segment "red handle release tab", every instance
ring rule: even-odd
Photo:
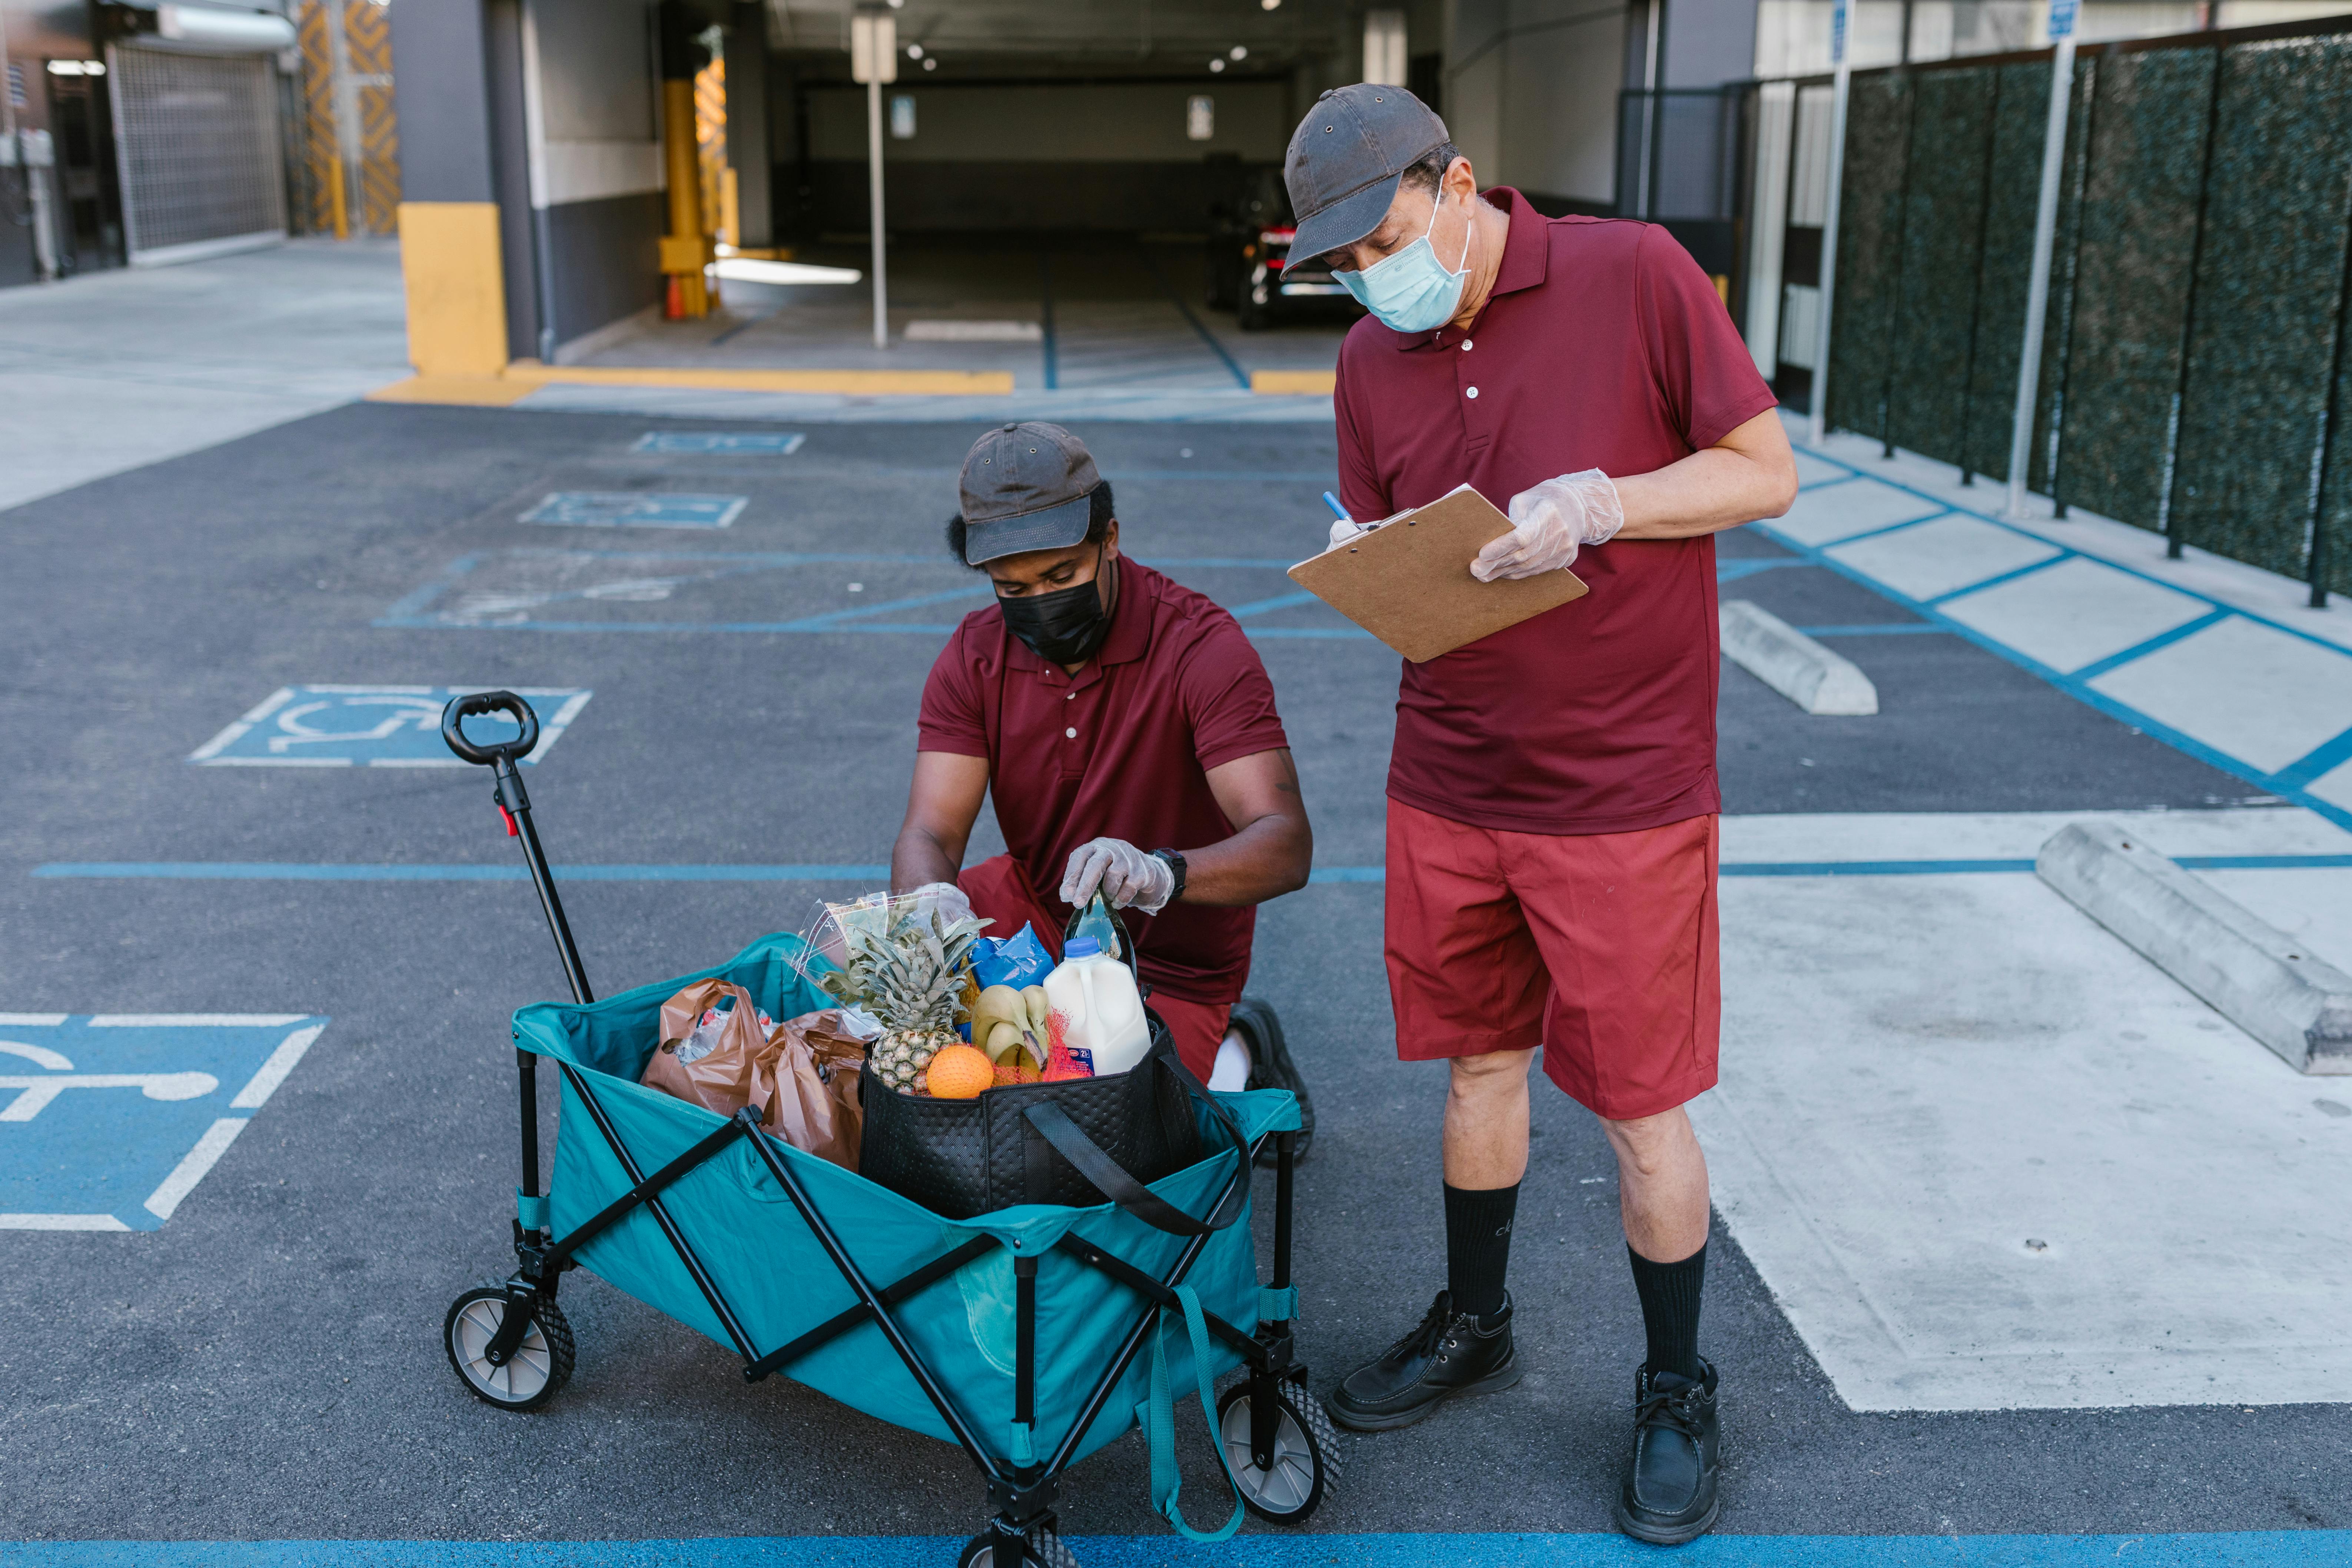
[[[515,819],[502,803],[496,803],[509,837],[519,837],[519,826]]]

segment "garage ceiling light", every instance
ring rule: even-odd
[[[1209,63],[1209,68],[1213,73],[1223,72],[1226,66],[1226,61],[1222,58],[1213,58]]]
[[[924,57],[925,51],[919,43],[910,43],[907,47],[907,55],[911,59],[921,60]]]
[[[1235,45],[1229,51],[1229,58],[1234,61],[1238,62],[1246,58],[1248,52],[1246,46]]]
[[[934,58],[927,58],[922,60],[923,68],[928,71],[934,70],[938,68],[938,60]]]
[[[1281,4],[1283,0],[1260,0],[1262,9],[1268,12],[1277,9]]]

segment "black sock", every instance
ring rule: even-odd
[[[1702,1300],[1706,1250],[1704,1243],[1696,1252],[1679,1261],[1663,1264],[1643,1258],[1628,1247],[1628,1256],[1643,1317],[1647,1343],[1647,1364],[1652,1372],[1671,1372],[1696,1380],[1701,1374],[1696,1344]]]
[[[1519,1187],[1516,1183],[1508,1187],[1480,1190],[1458,1189],[1447,1184],[1444,1189],[1447,1239],[1448,1285],[1454,1310],[1486,1317],[1499,1310],[1504,1301],[1510,1235]]]

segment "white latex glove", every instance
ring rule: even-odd
[[[1174,890],[1174,871],[1166,861],[1116,837],[1097,837],[1071,852],[1060,889],[1061,900],[1074,908],[1082,907],[1099,887],[1113,908],[1134,908],[1147,914],[1159,912]]]
[[[1337,548],[1370,530],[1370,525],[1360,524],[1349,519],[1341,518],[1335,521],[1330,527],[1326,551]]]
[[[936,882],[919,887],[906,896],[919,901],[918,906],[937,916],[941,924],[950,924],[961,919],[973,917],[974,911],[967,896],[960,887],[950,882]]]
[[[1488,542],[1471,564],[1471,574],[1482,581],[1525,578],[1571,565],[1581,547],[1606,542],[1624,525],[1622,503],[1612,480],[1600,469],[1594,468],[1546,480],[1513,497],[1507,510],[1515,531]]]

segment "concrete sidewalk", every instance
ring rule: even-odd
[[[172,268],[88,273],[59,284],[0,290],[0,372],[9,395],[0,401],[0,510],[115,473],[206,447],[347,402],[409,373],[398,249],[395,242],[299,240],[278,247]]]

